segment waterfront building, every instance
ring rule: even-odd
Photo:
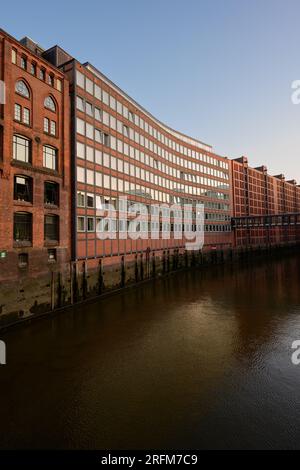
[[[173,234],[177,229],[177,220],[172,213],[170,219],[167,207],[163,210],[157,223],[158,239],[153,240],[150,236],[142,236],[138,240],[123,239],[122,234],[126,227],[122,220],[118,220],[116,240],[99,240],[96,229],[99,225],[98,210],[105,204],[117,204],[120,197],[127,196],[129,205],[141,203],[151,207],[154,204],[191,204],[202,203],[205,207],[205,249],[230,247],[232,241],[231,228],[230,161],[215,154],[211,146],[173,130],[154,117],[93,66],[89,63],[82,64],[70,56],[59,47],[55,47],[43,53],[45,57],[66,74],[70,82],[71,90],[71,141],[73,188],[73,225],[72,236],[74,261],[87,260],[90,266],[97,266],[97,259],[102,258],[108,263],[120,262],[120,257],[125,256],[130,260],[136,253],[145,254],[150,252],[159,254],[165,250],[185,249],[185,241],[183,237],[179,240],[174,238]],[[139,229],[148,233],[149,226],[146,221]],[[164,230],[171,232],[168,240],[163,237]],[[190,226],[196,223],[191,216]],[[117,224],[116,220],[112,220],[112,224]]]
[[[294,213],[300,213],[300,189],[295,180],[286,181],[284,175],[272,176],[268,174],[267,168],[263,166],[255,168],[250,168],[247,157],[242,157],[232,161],[232,190],[233,212],[233,217],[265,216],[265,219],[258,219],[257,223],[253,221],[252,225],[248,227],[238,228],[234,231],[234,246],[274,245],[283,243],[296,242],[299,238],[299,227],[288,223],[288,218],[285,224],[279,226],[275,224],[276,220],[270,220],[269,224],[267,217],[273,215],[285,214],[287,218]]]

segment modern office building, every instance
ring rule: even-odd
[[[119,257],[125,255],[129,258],[138,253],[157,252],[185,248],[185,238],[175,239],[174,233],[182,222],[172,213],[170,218],[166,207],[162,212],[155,228],[159,234],[158,240],[146,235],[150,230],[151,222],[140,222],[140,238],[136,240],[124,237],[124,232],[129,228],[121,215],[130,205],[142,203],[149,207],[155,204],[189,204],[203,203],[205,207],[205,247],[210,248],[231,247],[231,238],[230,161],[214,154],[210,146],[173,130],[155,118],[89,63],[81,64],[56,46],[44,53],[45,57],[64,72],[71,84],[71,135],[73,190],[73,261],[89,260],[89,266],[96,265],[99,258],[104,258],[107,263],[119,262]],[[118,229],[116,239],[100,240],[97,231],[100,226],[99,208],[108,203],[115,205],[118,210],[117,217],[119,221],[112,219],[110,223]],[[118,207],[118,200],[125,195],[128,199],[127,207]],[[164,239],[164,232],[170,230],[170,239]],[[192,215],[190,221],[191,226],[196,225]]]
[[[18,41],[0,29],[0,79],[5,87],[5,104],[0,104],[0,280],[17,279],[26,276],[37,276],[52,269],[59,269],[70,257],[70,163],[69,144],[70,140],[69,127],[70,120],[69,99],[69,84],[63,73],[42,57],[43,51],[40,47],[28,38]]]

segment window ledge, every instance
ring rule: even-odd
[[[14,200],[14,205],[16,205],[26,207],[32,207],[33,205],[33,203],[28,201],[18,200]]]
[[[45,203],[44,206],[46,209],[58,209],[59,207],[58,205],[49,203]]]
[[[32,242],[30,241],[14,241],[13,247],[14,246],[16,248],[21,247],[19,248],[24,247],[32,247]]]
[[[54,247],[58,245],[59,245],[59,241],[57,240],[45,240],[44,242],[44,246],[47,247]]]

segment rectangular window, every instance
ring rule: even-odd
[[[41,68],[40,71],[39,76],[41,80],[45,81],[46,74],[45,69]]]
[[[86,91],[92,95],[94,94],[93,86],[93,82],[90,79],[86,78],[86,88],[85,86]]]
[[[85,169],[83,167],[77,166],[77,181],[83,183],[85,183]]]
[[[32,62],[30,68],[30,73],[35,76],[36,76],[36,63]]]
[[[20,201],[32,202],[32,179],[29,177],[23,176],[19,175],[21,176],[15,176],[14,179],[14,199]]]
[[[12,63],[15,64],[17,63],[17,51],[14,49],[12,49]]]
[[[87,193],[86,198],[87,207],[90,208],[94,208],[94,198],[95,200],[94,194],[90,193]]]
[[[83,74],[78,71],[76,73],[76,82],[77,86],[78,86],[84,89],[85,87],[85,78]]]
[[[76,105],[77,109],[83,112],[84,112],[85,108],[84,110],[84,101],[81,97],[77,96],[76,99]]]
[[[100,109],[95,107],[95,119],[101,122],[102,120],[101,114],[101,110]]]
[[[84,159],[85,157],[85,145],[83,143],[79,142],[77,142],[77,157],[80,158]]]
[[[56,135],[56,122],[51,120],[50,130],[50,134],[54,136]]]
[[[44,132],[49,133],[49,127],[50,123],[48,118],[44,118]]]
[[[53,148],[48,146],[44,146],[43,149],[43,165],[46,169],[47,168],[54,170],[57,170],[57,150]]]
[[[32,242],[32,215],[31,213],[23,212],[18,212],[14,214],[14,240],[17,242]]]
[[[14,115],[14,119],[18,121],[21,121],[21,106],[19,104],[15,104]]]
[[[45,182],[44,187],[44,203],[47,205],[53,205],[58,206],[59,204],[59,184],[54,182]]]
[[[58,79],[57,78],[56,85],[57,90],[61,92],[62,90],[62,80]]]
[[[56,215],[45,215],[44,222],[44,240],[53,241],[58,241],[59,239],[59,217]]]
[[[87,169],[86,172],[86,183],[92,185],[94,185],[94,171],[92,170]]]
[[[24,108],[23,111],[23,120],[24,124],[29,125],[30,125],[30,110],[28,108]]]
[[[88,123],[86,123],[86,137],[87,137],[92,140],[94,140],[94,127]]]
[[[29,140],[23,137],[18,135],[14,135],[13,138],[13,158],[20,161],[28,163],[31,161],[30,142]]]
[[[78,216],[77,219],[77,231],[80,232],[85,232],[85,217],[82,216]]]
[[[93,217],[87,217],[87,231],[90,232],[94,232],[95,230],[95,218]]]
[[[27,68],[27,59],[25,57],[21,57],[21,59],[20,64],[22,69],[26,70]]]
[[[93,107],[91,103],[87,102],[86,103],[86,113],[91,116],[93,116]]]
[[[77,206],[80,207],[85,207],[85,193],[80,191],[78,191],[77,194]]]
[[[76,122],[77,124],[77,133],[82,134],[80,135],[85,135],[85,122],[81,119],[77,118]]]

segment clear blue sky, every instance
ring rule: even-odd
[[[300,78],[300,0],[121,0],[97,1],[87,0],[80,2],[65,0],[47,2],[15,0],[1,4],[1,27],[19,39],[26,34],[47,48],[57,43],[81,61],[89,61],[162,121],[174,128],[213,145],[217,153],[231,157],[248,156],[252,166],[267,164],[270,174],[285,173],[287,178],[296,178],[300,184],[300,107],[291,103],[291,82]]]

